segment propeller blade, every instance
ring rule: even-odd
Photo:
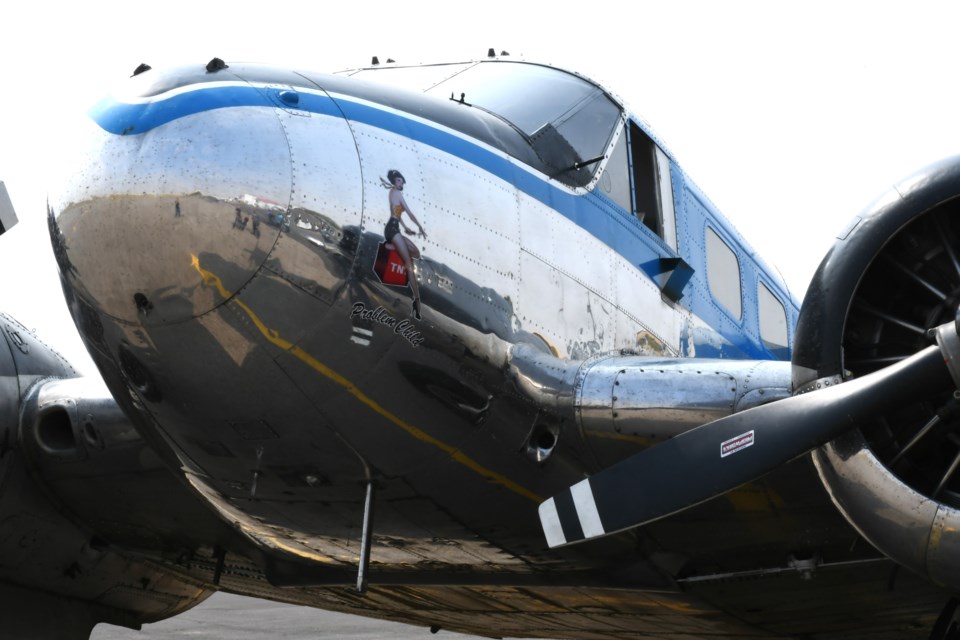
[[[950,387],[951,378],[940,349],[933,345],[911,357],[875,373],[831,387],[774,402],[708,423],[632,456],[569,488],[539,505],[540,516],[549,547],[562,546],[632,528],[675,513],[743,485],[829,441],[863,421],[933,390]]]

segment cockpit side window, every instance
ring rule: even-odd
[[[628,136],[623,133],[619,137],[613,148],[609,159],[600,178],[598,186],[601,191],[615,202],[624,210],[628,212],[633,212],[633,199],[631,190],[630,165],[628,154]]]
[[[640,221],[658,235],[662,237],[662,226],[660,210],[660,192],[658,186],[657,148],[653,140],[634,123],[630,121],[628,125],[628,132],[630,141],[632,165],[631,169],[634,186],[634,213]]]
[[[604,94],[598,90],[591,96],[561,118],[554,125],[561,134],[567,139],[584,161],[602,156],[610,139],[614,124],[619,120],[621,110]]]
[[[640,127],[629,120],[615,144],[599,181],[599,188],[626,211],[630,212],[675,251],[677,250],[676,231],[669,158]]]

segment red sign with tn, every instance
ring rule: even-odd
[[[408,284],[408,275],[402,259],[393,246],[394,245],[384,242],[380,242],[374,267],[374,271],[382,283],[390,285],[405,286]]]

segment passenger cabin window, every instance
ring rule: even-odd
[[[764,284],[760,283],[758,289],[758,305],[760,336],[765,347],[774,354],[782,353],[788,346],[788,331],[786,314],[784,306],[779,300]]]
[[[669,158],[639,126],[630,120],[617,140],[599,183],[601,190],[623,208],[631,213],[675,251],[677,250],[676,229]]]
[[[707,275],[710,291],[717,302],[722,306],[735,318],[739,320],[742,316],[742,302],[740,269],[738,260],[735,253],[713,229],[707,227],[706,239]]]

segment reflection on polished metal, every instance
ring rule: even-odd
[[[83,164],[51,198],[51,231],[72,311],[112,392],[207,503],[268,553],[329,566],[355,566],[365,553],[357,527],[364,519],[364,488],[377,482],[378,526],[369,535],[371,565],[375,570],[492,565],[508,571],[528,571],[533,552],[525,541],[541,539],[535,518],[518,519],[503,533],[493,513],[532,509],[545,493],[578,477],[588,446],[601,458],[617,458],[716,416],[783,396],[780,366],[711,365],[712,389],[695,389],[698,374],[665,362],[682,353],[735,353],[758,348],[719,333],[685,307],[662,298],[659,283],[635,266],[675,255],[635,219],[631,251],[611,252],[603,231],[587,232],[576,219],[622,216],[588,191],[606,167],[605,161],[584,163],[624,136],[624,114],[615,100],[593,83],[551,68],[509,64],[459,74],[479,108],[335,77],[232,64],[212,76],[187,69],[142,72],[129,81],[128,97],[105,101],[92,112]],[[548,358],[547,368],[583,364],[576,411],[583,434],[571,435],[558,406],[527,390],[517,364],[525,352]],[[376,274],[378,254],[395,251],[398,241],[420,250],[412,270],[422,305],[422,321],[411,310],[415,291]],[[536,80],[544,99],[513,107],[502,79]],[[654,368],[619,375],[622,393],[603,392],[602,376],[652,360],[663,360]],[[403,174],[403,210],[398,214],[383,183],[392,170]],[[406,226],[415,215],[427,236],[384,236],[395,215]],[[558,173],[545,198],[533,176]],[[662,226],[675,228],[673,203],[663,203]],[[564,107],[546,96],[551,89],[566,93]],[[409,271],[396,255],[387,269]],[[599,358],[625,349],[639,356]],[[505,117],[529,129],[525,137]],[[696,409],[683,409],[693,393]]]
[[[960,227],[955,206],[960,167],[955,158],[932,164],[897,184],[852,221],[814,277],[799,320],[794,350],[795,380],[800,391],[847,383],[902,361],[936,341],[955,386],[960,384],[957,367],[958,342],[956,317],[960,278],[956,258]],[[960,588],[957,569],[960,554],[957,455],[958,406],[956,389],[929,388],[876,419],[861,421],[857,429],[816,451],[813,458],[820,477],[835,505],[866,540],[885,554],[918,574],[953,590]]]
[[[92,110],[77,167],[50,198],[49,224],[69,308],[117,404],[86,413],[68,397],[100,397],[89,391],[49,382],[50,408],[27,433],[44,465],[110,449],[129,436],[131,449],[152,447],[214,524],[182,544],[188,560],[155,559],[190,577],[230,589],[449,628],[488,631],[504,610],[521,623],[498,632],[573,637],[623,636],[672,630],[697,636],[719,611],[740,611],[736,595],[716,588],[722,578],[822,572],[842,583],[864,564],[879,575],[888,565],[849,547],[850,529],[824,496],[809,465],[784,463],[763,480],[649,526],[577,547],[547,550],[535,504],[617,464],[718,418],[773,415],[746,411],[790,396],[791,365],[783,361],[798,309],[779,278],[757,258],[645,127],[602,87],[582,77],[543,66],[492,62],[369,69],[333,76],[244,64],[143,71]],[[773,420],[763,441],[748,428],[707,447],[712,457],[733,468],[783,435]],[[618,493],[630,499],[673,491],[658,476]],[[936,512],[943,541],[929,553],[953,553],[948,514]],[[714,235],[724,245],[726,269],[709,258]],[[688,484],[694,470],[677,462],[674,485]],[[875,612],[902,596],[898,592],[869,602]],[[861,600],[846,594],[840,624]],[[123,409],[138,429],[109,419]],[[823,595],[802,584],[790,596]],[[731,614],[730,635],[748,628]],[[804,365],[814,382],[831,379]],[[556,628],[539,626],[561,612]],[[13,357],[20,343],[7,331]]]
[[[25,438],[30,445],[36,446],[40,454],[63,460],[80,460],[87,457],[87,449],[103,450],[141,441],[140,437],[107,389],[97,379],[75,378],[66,380],[54,380],[38,385],[24,409]]]
[[[814,452],[814,463],[834,503],[863,536],[887,556],[942,585],[955,589],[960,586],[960,510],[938,500],[939,494],[956,470],[956,464],[951,465],[934,490],[926,495],[901,480],[878,458],[860,430],[854,430]],[[960,388],[957,361],[960,356],[960,339],[957,322],[949,322],[936,328],[934,332],[944,362],[955,385]],[[936,414],[902,450],[903,455],[940,421]],[[891,466],[899,460],[899,455],[890,462]]]
[[[314,75],[311,81],[275,70],[232,65],[214,78],[150,70],[131,79],[130,92],[167,107],[166,121],[120,102],[104,106],[88,124],[91,162],[69,178],[51,201],[53,237],[72,308],[106,379],[123,403],[181,464],[187,479],[222,515],[265,548],[322,563],[354,564],[361,553],[356,527],[362,520],[368,466],[380,486],[378,526],[371,536],[373,565],[398,568],[440,560],[451,566],[481,562],[519,569],[526,563],[505,547],[490,547],[475,538],[490,527],[483,511],[457,504],[462,489],[508,504],[536,503],[544,490],[543,463],[554,462],[562,428],[556,421],[536,425],[529,401],[505,393],[503,371],[511,345],[525,344],[580,359],[623,347],[665,357],[681,351],[681,324],[704,328],[689,312],[661,301],[659,287],[596,239],[497,173],[521,160],[537,162],[513,129],[482,111],[451,104],[431,107],[458,127],[468,117],[496,129],[507,155],[459,159],[447,150],[464,139],[448,131],[440,142],[412,142],[405,127],[418,126],[384,107],[374,116],[342,79]],[[412,276],[419,282],[424,320],[413,318],[410,289],[385,283],[373,272],[385,222],[392,216],[381,178],[394,169],[403,172],[405,205],[427,229]],[[590,120],[570,119],[560,127],[587,149],[605,146],[619,122],[617,105],[595,86],[577,79],[583,107],[603,111],[606,130],[584,138]],[[435,532],[426,541],[406,534],[411,519]],[[584,251],[573,280],[559,258]],[[425,517],[426,504],[441,504],[451,514],[439,520]],[[509,535],[519,538],[539,536],[534,519]],[[530,68],[544,82],[567,82],[554,70]],[[600,167],[590,164],[573,181],[588,183]],[[532,459],[502,454],[529,445]],[[542,135],[538,144],[561,155],[560,148]],[[449,487],[433,486],[428,477],[449,477]],[[533,127],[538,116],[532,106],[523,115]],[[522,288],[545,278],[558,286]],[[566,481],[566,470],[546,484]],[[338,506],[314,512],[318,502]],[[557,155],[555,166],[573,164]],[[649,421],[677,420],[660,414]]]
[[[937,583],[956,588],[960,567],[960,511],[925,496],[898,479],[878,460],[859,431],[853,431],[816,451],[814,457],[817,469],[834,502],[867,540],[891,558],[922,575],[927,575]]]
[[[600,438],[615,436],[630,437],[646,446],[668,439],[685,431],[728,415],[791,396],[790,363],[699,359],[689,361],[630,355],[599,356],[585,361],[562,360],[526,345],[520,345],[510,350],[510,370],[516,384],[538,406],[549,407],[569,419],[591,437]]]

